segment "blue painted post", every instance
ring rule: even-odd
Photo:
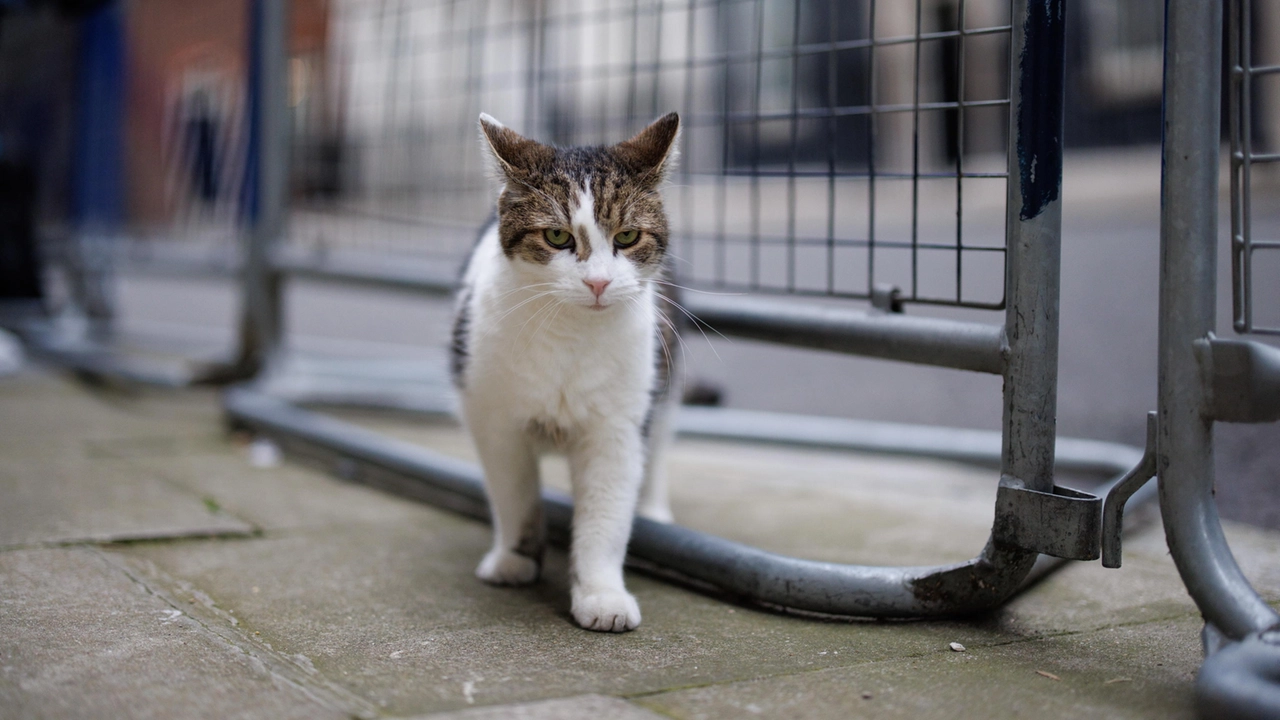
[[[81,24],[75,128],[71,181],[71,214],[73,235],[66,259],[71,279],[72,300],[91,321],[91,330],[105,332],[114,308],[109,285],[113,245],[118,236],[123,218],[123,119],[125,86],[123,27],[119,3],[112,1],[86,15]]]

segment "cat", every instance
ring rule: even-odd
[[[494,529],[492,546],[475,571],[480,580],[500,586],[533,583],[539,578],[545,542],[537,458],[545,450],[559,450],[569,458],[574,505],[570,558],[571,615],[583,629],[623,633],[641,624],[639,605],[624,585],[623,566],[634,514],[668,523],[672,518],[661,456],[671,437],[672,416],[679,399],[680,357],[665,272],[669,227],[659,190],[675,160],[680,117],[673,112],[658,119],[630,139],[612,146],[555,148],[524,137],[481,113],[480,136],[502,185],[495,218],[484,230],[465,266],[456,302],[452,349],[453,378],[461,400],[462,415],[481,459]]]

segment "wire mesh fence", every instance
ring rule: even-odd
[[[1255,237],[1255,189],[1258,201],[1269,196],[1263,185],[1275,182],[1280,174],[1280,143],[1266,134],[1267,108],[1260,98],[1280,98],[1280,64],[1267,64],[1262,55],[1266,48],[1254,26],[1256,15],[1253,0],[1236,0],[1228,5],[1228,89],[1230,154],[1231,234],[1233,321],[1237,332],[1280,335],[1280,315],[1259,312],[1254,277],[1269,275],[1280,269],[1280,233]],[[1275,225],[1267,224],[1262,232],[1275,231]],[[1271,209],[1272,202],[1263,202],[1262,210]],[[1272,273],[1257,272],[1260,267],[1271,269]]]
[[[531,137],[561,145],[617,142],[667,110],[678,110],[683,121],[680,170],[666,194],[673,221],[675,270],[682,282],[700,287],[867,299],[880,287],[894,287],[901,302],[1003,308],[1009,83],[1010,8],[1007,0],[918,0],[914,3],[840,2],[833,0],[647,0],[375,2],[348,0],[333,5],[331,48],[302,74],[312,79],[295,90],[295,171],[307,199],[294,209],[289,251],[304,254],[383,254],[411,261],[458,262],[493,203],[474,123],[482,110]],[[308,106],[309,94],[324,100]]]

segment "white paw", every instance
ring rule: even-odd
[[[523,585],[535,582],[539,578],[540,564],[534,559],[500,548],[494,548],[488,552],[476,569],[476,577],[488,583],[498,585]]]
[[[582,595],[574,592],[571,611],[575,621],[585,629],[604,632],[623,632],[636,628],[641,622],[640,610],[634,597],[625,591],[606,591]]]

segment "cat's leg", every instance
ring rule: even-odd
[[[657,381],[661,389],[652,399],[649,417],[645,425],[646,451],[643,482],[636,514],[651,520],[668,523],[674,520],[670,506],[665,458],[666,451],[674,438],[675,417],[681,403],[684,387],[684,359],[675,334],[675,325],[673,321],[660,328],[661,353],[657,357]]]
[[[655,399],[655,404],[647,429],[644,475],[636,515],[659,522],[670,523],[674,520],[670,505],[665,454],[674,436],[674,416],[678,409],[678,403],[668,396]]]
[[[492,422],[469,422],[483,469],[493,524],[493,546],[477,567],[476,575],[485,582],[501,585],[518,585],[532,583],[538,579],[545,545],[545,525],[543,517],[536,454],[524,428],[514,427],[508,419],[487,418]]]
[[[572,614],[576,622],[588,630],[619,632],[633,629],[639,625],[641,617],[637,602],[624,586],[623,566],[643,470],[643,441],[638,427],[611,427],[601,424],[586,431],[568,448],[575,504],[570,558]]]

